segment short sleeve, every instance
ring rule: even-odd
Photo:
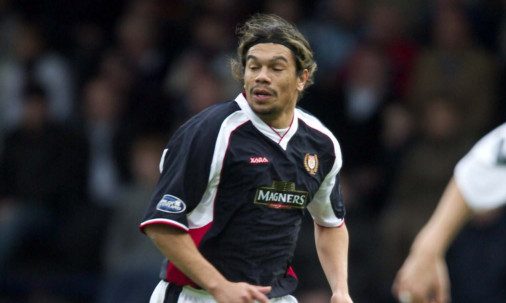
[[[161,174],[155,189],[148,208],[140,226],[142,232],[149,224],[163,224],[187,231],[189,229],[188,225],[187,214],[193,210],[200,202],[205,191],[209,180],[210,168],[214,150],[216,136],[213,129],[204,128],[196,121],[190,120],[177,131],[163,152],[160,164]]]
[[[459,189],[470,207],[476,211],[482,211],[500,207],[506,203],[506,124],[497,128],[480,140],[465,157],[460,160],[455,169],[455,180]]]
[[[319,188],[312,201],[308,204],[307,208],[316,224],[327,227],[336,227],[341,226],[344,222],[345,212],[345,208],[340,186],[339,173],[342,161],[340,152],[337,153],[335,162],[331,170],[325,178]]]

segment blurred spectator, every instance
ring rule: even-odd
[[[93,79],[83,88],[83,122],[88,141],[90,153],[88,189],[91,200],[96,204],[106,207],[110,207],[117,202],[117,195],[119,192],[119,187],[128,179],[127,154],[127,147],[129,142],[124,126],[120,124],[122,112],[124,106],[123,101],[109,81],[103,77]]]
[[[297,0],[272,0],[265,2],[263,11],[266,13],[273,14],[277,15],[290,22],[295,24],[300,21],[301,15],[301,8]]]
[[[125,122],[129,124],[132,131],[139,132],[160,129],[169,129],[171,125],[170,121],[167,117],[171,110],[160,89],[167,69],[167,59],[160,48],[159,37],[160,19],[155,1],[132,1],[118,23],[116,31],[117,44],[113,49],[113,53],[121,58],[116,63],[124,64],[120,68],[127,71],[131,80],[126,96],[125,113]]]
[[[159,251],[153,246],[149,240],[140,233],[137,227],[130,223],[140,221],[140,215],[145,209],[145,201],[148,201],[159,175],[158,166],[165,140],[156,136],[149,135],[140,137],[134,141],[130,159],[130,164],[133,176],[132,182],[122,188],[117,198],[121,202],[115,205],[110,224],[107,232],[105,249],[104,254],[105,278],[101,288],[101,295],[99,302],[108,303],[118,302],[133,303],[146,301],[159,280],[157,273],[162,263],[163,258]]]
[[[411,112],[406,108],[405,104],[397,102],[389,104],[383,109],[380,138],[383,157],[380,162],[383,168],[383,175],[382,190],[385,200],[392,189],[392,184],[399,170],[399,164],[407,151],[416,140],[416,126]]]
[[[183,100],[187,108],[189,114],[192,115],[197,113],[217,102],[217,100],[223,100],[223,92],[219,88],[221,84],[217,78],[212,74],[204,71],[195,75],[194,81],[192,89],[187,92]]]
[[[13,12],[11,4],[9,0],[2,0],[0,3],[0,27],[2,30],[0,33],[0,58],[2,58],[10,55],[13,50],[14,38],[16,30],[19,25],[19,16]]]
[[[477,43],[482,47],[490,51],[496,51],[498,48],[498,37],[500,34],[500,24],[504,14],[504,0],[494,0],[492,1],[465,1],[466,9],[473,28],[474,35],[477,39]]]
[[[35,82],[40,84],[46,92],[51,118],[63,123],[73,115],[73,78],[69,67],[63,57],[46,47],[44,37],[39,26],[25,21],[16,30],[14,37],[14,49],[11,56],[0,64],[0,104],[3,104],[4,111],[0,113],[0,127],[11,128],[17,126],[21,117],[23,92],[25,88]]]
[[[382,50],[387,58],[390,68],[391,90],[390,94],[396,98],[404,98],[407,91],[414,64],[418,56],[419,50],[419,46],[407,34],[406,22],[399,8],[391,4],[381,2],[374,5],[369,9],[366,20],[364,36],[362,43],[366,44],[370,44]]]
[[[158,80],[163,74],[165,66],[164,65],[166,60],[158,48],[158,20],[156,17],[156,12],[154,7],[148,6],[154,1],[135,1],[119,22],[116,34],[119,51],[133,67],[140,77],[138,80]]]
[[[433,25],[433,41],[431,47],[424,51],[417,63],[414,73],[412,87],[409,93],[409,101],[413,111],[419,113],[424,104],[431,96],[438,94],[449,95],[457,108],[463,111],[463,118],[460,122],[460,126],[463,130],[462,135],[470,137],[474,139],[490,126],[489,123],[493,122],[493,111],[495,107],[495,83],[496,75],[495,63],[490,54],[474,45],[474,39],[470,30],[470,24],[462,8],[451,4],[442,5],[436,13]]]
[[[383,148],[381,140],[383,111],[385,107],[393,102],[392,98],[390,65],[388,59],[380,48],[368,47],[364,46],[356,50],[348,63],[342,82],[341,92],[337,100],[338,105],[333,114],[336,122],[336,133],[341,142],[343,157],[346,162],[342,173],[348,180],[348,194],[350,198],[347,202],[349,218],[354,235],[350,240],[350,270],[354,273],[350,278],[350,285],[357,293],[355,299],[361,301],[369,301],[374,300],[374,287],[377,283],[369,273],[375,265],[374,252],[377,240],[375,226],[378,214],[384,206],[387,176],[392,167],[386,167],[382,165],[383,155]]]
[[[400,167],[391,191],[387,207],[380,218],[380,257],[377,261],[380,268],[380,276],[378,280],[382,288],[382,302],[391,302],[390,295],[390,286],[396,271],[402,263],[417,232],[427,220],[432,212],[452,173],[454,166],[460,157],[470,146],[473,141],[462,135],[463,130],[460,126],[464,117],[450,97],[439,95],[425,101],[422,113],[419,135],[400,163]]]
[[[357,37],[361,27],[361,16],[362,8],[359,1],[351,0],[320,0],[317,5],[314,15],[306,21],[301,23],[301,31],[308,37],[309,41],[312,46],[315,53],[315,58],[318,64],[317,81],[317,85],[328,86],[332,87],[335,76],[340,70],[354,49],[357,42]]]
[[[79,23],[73,29],[73,49],[70,57],[72,61],[72,65],[75,72],[76,91],[80,91],[88,79],[92,77],[99,67],[100,59],[103,55],[106,41],[106,36],[104,31],[98,24],[90,23]]]
[[[381,178],[379,169],[382,156],[382,147],[380,135],[382,130],[382,118],[383,109],[393,101],[391,94],[391,78],[389,62],[380,48],[362,46],[355,51],[344,69],[338,85],[334,85],[334,94],[328,97],[328,105],[316,109],[312,104],[311,109],[336,135],[342,146],[343,156],[346,160],[346,166],[342,169],[351,179],[351,190],[357,192],[356,198],[362,202],[355,201],[364,205],[372,210],[381,205],[377,193],[379,182]],[[371,197],[375,201],[368,201]]]
[[[192,25],[192,38],[187,51],[174,61],[172,66],[168,71],[165,85],[166,93],[171,99],[178,100],[179,104],[174,104],[177,113],[184,122],[184,117],[188,117],[196,110],[212,102],[223,99],[224,96],[237,93],[240,88],[237,82],[230,74],[229,69],[229,60],[231,57],[231,42],[228,37],[224,22],[211,15],[204,15]],[[205,90],[200,92],[196,86],[203,85]],[[202,102],[202,97],[209,101]],[[204,94],[210,94],[207,98]]]
[[[73,209],[83,203],[86,198],[86,179],[87,171],[86,164],[87,156],[84,141],[77,133],[70,132],[51,120],[49,113],[49,102],[44,90],[39,86],[30,86],[24,90],[20,125],[11,131],[6,138],[5,147],[0,160],[0,259],[1,277],[6,278],[6,269],[10,274],[10,282],[22,279],[21,289],[27,291],[31,283],[37,283],[33,278],[39,276],[44,270],[49,280],[49,274],[56,272],[67,266],[65,255],[68,251],[62,244],[59,237],[66,228],[66,224]]]
[[[99,63],[98,71],[98,75],[106,79],[117,93],[117,94],[123,98],[127,98],[134,88],[136,79],[134,70],[127,62],[126,58],[122,57],[116,50],[107,50],[101,53],[102,57]],[[123,122],[128,123],[128,120]]]
[[[384,0],[380,1],[368,1],[369,5],[372,6],[379,4],[380,5],[392,6],[396,8],[403,17],[404,28],[403,30],[413,39],[421,44],[425,44],[425,32],[426,28],[425,28],[427,20],[427,12],[432,3],[439,0],[413,0],[409,1],[399,0]]]
[[[212,16],[223,23],[227,29],[231,30],[229,35],[222,36],[221,39],[229,39],[228,37],[233,34],[233,31],[236,24],[248,17],[252,14],[260,10],[264,1],[246,0],[239,1],[237,0],[229,1],[231,0],[200,0],[188,5],[192,10],[191,14],[188,15],[191,20],[197,20],[203,16]]]

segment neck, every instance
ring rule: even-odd
[[[272,115],[268,114],[257,114],[266,124],[273,128],[279,129],[288,128],[292,123],[294,115],[294,110],[289,111],[285,112],[278,114],[273,117]]]

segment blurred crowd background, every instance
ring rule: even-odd
[[[234,99],[242,87],[231,76],[228,63],[236,48],[235,26],[256,12],[275,13],[296,24],[312,44],[318,65],[316,84],[308,90],[299,105],[316,115],[336,134],[343,151],[342,183],[348,212],[347,225],[350,231],[349,276],[351,294],[355,302],[394,303],[389,291],[394,275],[407,253],[413,237],[432,212],[458,160],[482,134],[506,120],[505,88],[506,60],[506,1],[480,0],[299,0],[105,0],[0,0],[0,302],[76,303],[85,302],[146,302],[156,283],[162,256],[137,229],[159,172],[157,168],[162,149],[175,129],[188,118],[213,103]],[[448,254],[454,302],[506,302],[506,217],[501,210],[479,216],[459,235]],[[312,219],[305,219],[293,265],[301,281],[297,295],[302,303],[328,302],[329,290],[314,251]]]

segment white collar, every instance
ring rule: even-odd
[[[242,93],[237,96],[235,100],[238,104],[240,108],[244,111],[251,121],[256,128],[263,134],[267,137],[281,146],[286,151],[288,143],[293,136],[296,132],[298,128],[298,111],[294,109],[294,115],[292,123],[287,132],[281,138],[276,131],[267,124],[259,117],[254,113],[249,104]]]

